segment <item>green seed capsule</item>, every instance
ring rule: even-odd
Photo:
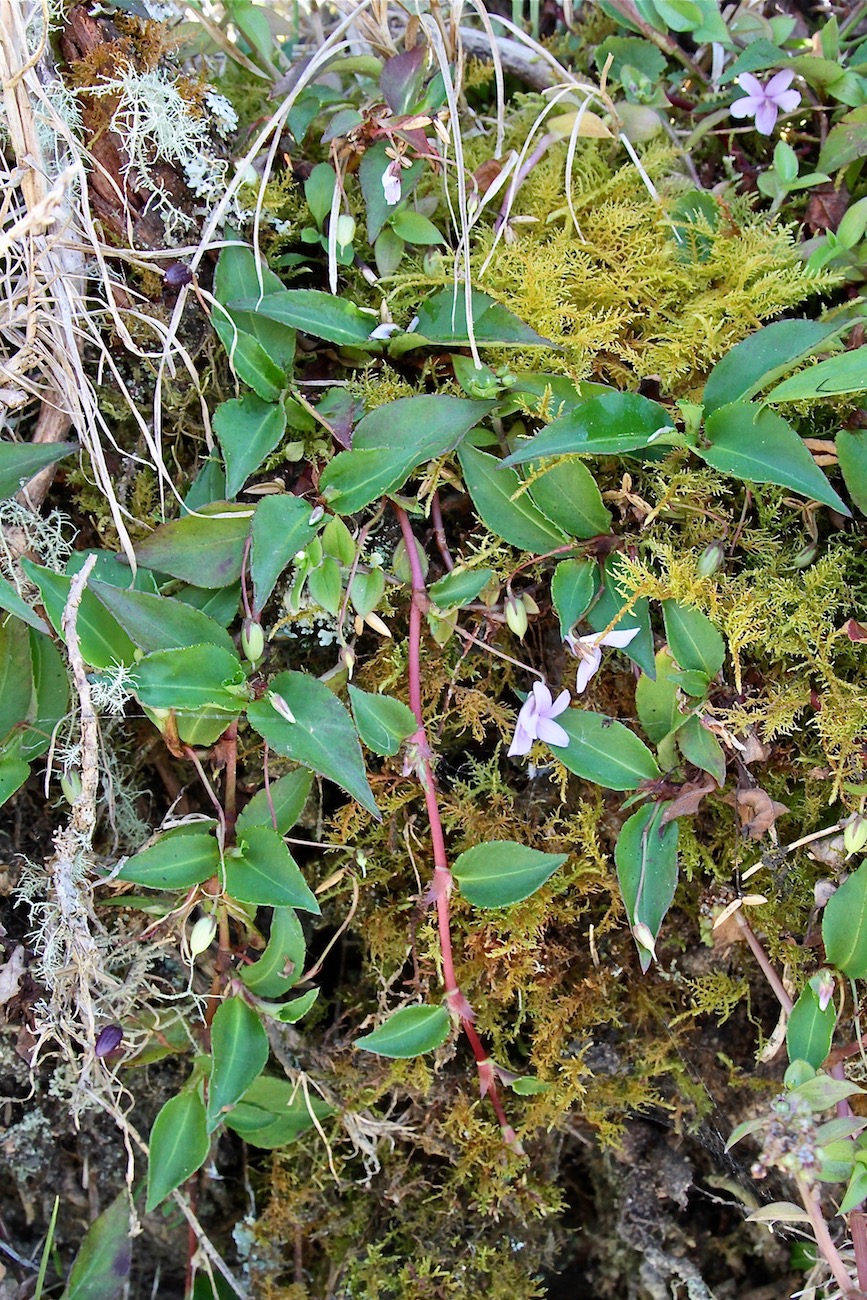
[[[862,813],[855,813],[848,821],[844,829],[843,841],[847,857],[853,856],[854,854],[861,853],[867,844],[867,817]]]
[[[241,645],[244,654],[251,664],[255,665],[263,656],[265,644],[264,634],[260,624],[252,619],[247,618],[243,620],[241,635]]]
[[[719,570],[725,559],[724,547],[721,541],[715,541],[707,546],[698,561],[697,570],[699,576],[705,578],[709,577]]]

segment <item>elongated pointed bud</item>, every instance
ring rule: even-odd
[[[261,659],[264,652],[265,642],[264,635],[261,625],[256,621],[250,618],[245,618],[242,623],[241,638],[241,646],[244,654],[250,663],[254,665]]]
[[[823,969],[810,979],[810,985],[817,998],[819,1011],[825,1011],[834,996],[836,985],[833,973],[827,969]]]
[[[632,930],[633,935],[637,943],[642,947],[649,951],[654,960],[656,960],[655,945],[655,939],[649,927],[643,922],[639,922],[633,925]]]
[[[189,938],[189,945],[190,953],[194,958],[204,952],[210,947],[217,929],[217,922],[215,917],[208,915],[198,919],[192,927]]]
[[[862,852],[867,844],[867,817],[862,813],[855,813],[848,821],[844,829],[843,840],[846,856],[849,857]]]
[[[294,724],[296,719],[288,704],[282,696],[272,690],[267,693],[267,698],[277,713],[287,721]]]
[[[700,577],[706,578],[711,576],[721,568],[725,558],[725,551],[722,541],[714,541],[707,546],[699,559],[697,566],[697,572]]]
[[[522,599],[510,593],[506,597],[504,604],[506,622],[512,632],[522,641],[528,627],[528,615]]]
[[[72,769],[61,776],[60,781],[62,791],[70,806],[74,805],[77,799],[81,796],[82,790],[82,786],[80,776],[77,770]]]

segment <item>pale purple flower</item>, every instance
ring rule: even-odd
[[[381,179],[384,192],[386,206],[396,205],[401,199],[401,166],[398,160],[390,163],[384,172]]]
[[[761,134],[768,135],[772,133],[777,120],[778,112],[789,113],[794,111],[801,102],[801,95],[790,87],[795,75],[793,68],[786,68],[775,74],[766,85],[746,71],[736,78],[740,87],[747,92],[746,97],[733,102],[729,110],[737,118],[754,117],[756,129]]]
[[[565,638],[571,652],[581,661],[577,670],[576,691],[579,695],[584,692],[590,680],[599,669],[602,657],[601,647],[606,646],[621,648],[628,646],[641,629],[634,628],[621,631],[612,631],[603,637],[596,633],[576,638],[570,635]]]
[[[569,737],[564,728],[553,720],[568,707],[570,700],[569,690],[563,690],[555,701],[548,687],[540,682],[535,682],[531,693],[523,704],[518,717],[514,739],[508,751],[509,756],[524,755],[529,752],[534,740],[539,739],[550,745],[562,747],[569,746]]]

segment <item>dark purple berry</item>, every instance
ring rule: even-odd
[[[105,1057],[118,1048],[123,1040],[123,1033],[121,1027],[115,1024],[111,1024],[104,1027],[97,1036],[95,1047],[95,1055],[99,1058]]]
[[[169,265],[166,269],[164,275],[164,283],[167,288],[172,289],[179,289],[183,286],[189,284],[193,278],[192,270],[185,264],[180,262],[176,262]]]

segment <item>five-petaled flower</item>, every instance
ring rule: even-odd
[[[576,681],[576,691],[579,695],[584,692],[589,682],[600,666],[602,657],[601,647],[607,646],[623,648],[629,645],[640,629],[633,628],[620,631],[612,631],[605,635],[593,634],[577,637],[570,635],[565,638],[571,652],[580,659]]]
[[[754,117],[757,132],[769,136],[773,131],[779,112],[788,113],[793,112],[801,102],[801,96],[797,90],[789,89],[795,74],[793,69],[787,68],[777,72],[765,85],[747,71],[736,78],[739,85],[746,93],[746,97],[733,102],[730,109],[732,115],[739,118]]]
[[[553,720],[568,707],[570,700],[569,690],[563,690],[555,701],[548,687],[540,682],[535,682],[531,693],[521,708],[518,718],[514,738],[508,752],[509,756],[524,755],[529,752],[534,740],[539,739],[552,746],[566,747],[569,743],[569,737],[564,728]]]

